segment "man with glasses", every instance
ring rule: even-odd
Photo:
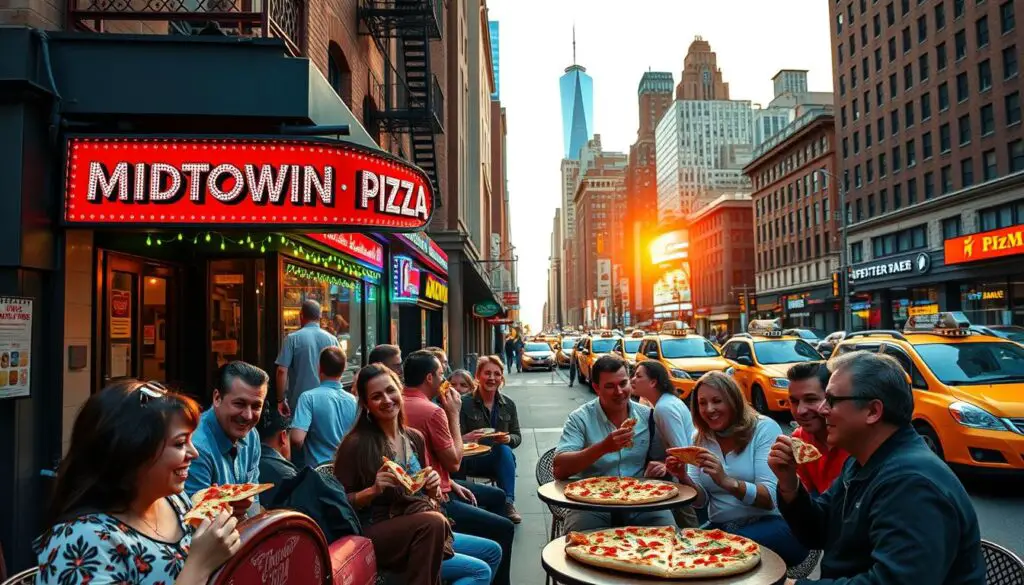
[[[787,371],[790,410],[794,420],[798,425],[791,436],[816,447],[823,456],[814,461],[797,465],[796,472],[806,490],[815,497],[825,492],[839,475],[849,454],[841,448],[829,446],[827,442],[827,426],[820,410],[831,374],[826,363],[806,362],[794,365]]]
[[[820,410],[825,420],[828,445],[849,451],[850,457],[837,481],[822,495],[813,499],[798,479],[791,439],[780,435],[772,449],[767,462],[778,478],[778,506],[794,533],[805,547],[824,550],[820,582],[909,583],[957,585],[985,585],[985,564],[981,553],[979,524],[972,504],[962,485],[946,464],[933,454],[911,425],[914,403],[910,385],[900,364],[890,356],[859,351],[837,357]]]

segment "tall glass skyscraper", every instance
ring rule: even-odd
[[[500,100],[500,94],[499,57],[500,53],[499,48],[499,25],[498,21],[488,21],[491,46],[491,53],[493,68],[493,73],[495,85],[495,90],[491,97],[492,100]]]
[[[569,67],[565,69],[565,73],[560,79],[560,92],[563,124],[564,158],[572,160],[578,160],[580,155],[580,149],[584,147],[593,135],[594,128],[593,111],[593,86],[592,79],[586,72],[585,68],[575,63]]]

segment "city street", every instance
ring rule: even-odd
[[[566,416],[573,409],[594,397],[593,393],[577,385],[571,388],[566,385],[566,371],[553,373],[542,372],[511,374],[503,392],[517,403],[524,441],[516,452],[518,467],[516,504],[524,519],[517,529],[512,570],[513,584],[518,585],[534,585],[545,582],[539,558],[540,551],[547,542],[551,518],[546,507],[536,496],[535,466],[540,455],[556,445]],[[1024,523],[1024,481],[968,480],[966,484],[979,516],[983,538],[1002,544],[1020,554],[1024,554],[1024,532],[1020,528]]]

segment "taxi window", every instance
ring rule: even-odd
[[[726,345],[723,355],[728,359],[735,360],[741,356],[752,357],[751,351],[748,344],[740,341],[731,342]]]
[[[800,339],[782,339],[770,341],[755,341],[754,346],[754,351],[760,364],[770,365],[822,360],[822,356],[811,346],[806,342]]]
[[[592,340],[593,353],[609,353],[620,347],[620,340],[612,338],[601,338]]]
[[[567,350],[572,348],[577,342],[576,340],[570,339],[564,339],[562,342],[561,346],[563,350]]]
[[[666,359],[697,358],[708,357],[716,357],[720,354],[709,341],[699,337],[689,337],[680,339],[666,339],[662,341],[661,348],[663,354]]]
[[[952,344],[942,343],[916,345],[915,349],[926,365],[941,382],[948,385],[995,384],[1020,382],[1024,381],[1024,348],[1012,342],[980,342]]]
[[[913,367],[913,363],[910,357],[901,349],[895,346],[888,344],[883,344],[883,353],[896,359],[907,373],[911,375],[912,385],[915,389],[928,390],[927,384],[920,373],[920,369]]]
[[[633,354],[637,353],[642,340],[638,339],[630,339],[624,341],[625,352],[629,354]]]

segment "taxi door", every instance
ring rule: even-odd
[[[733,377],[739,386],[747,400],[751,401],[751,385],[756,375],[757,366],[754,361],[751,345],[745,340],[731,340],[724,346],[723,357],[729,361],[733,369]]]
[[[590,358],[592,349],[591,346],[591,338],[585,338],[582,343],[580,350],[574,353],[577,360],[577,367],[578,377],[585,379],[589,384],[590,378]]]

